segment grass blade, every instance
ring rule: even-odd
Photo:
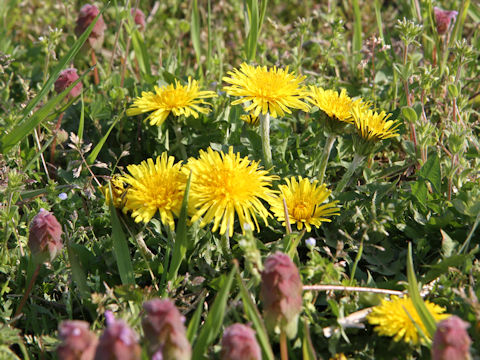
[[[191,38],[192,42],[195,52],[198,66],[200,66],[201,50],[200,27],[200,13],[199,13],[197,0],[194,0],[193,2],[191,20]]]
[[[71,268],[72,277],[79,290],[81,296],[84,301],[89,299],[90,295],[89,288],[87,284],[85,272],[81,264],[75,251],[72,246],[73,244],[69,238],[66,242],[68,257]]]
[[[427,331],[429,338],[433,338],[436,328],[436,324],[435,320],[430,312],[427,308],[422,298],[418,289],[418,285],[416,277],[414,272],[412,251],[412,247],[411,243],[408,244],[407,267],[408,287],[408,291],[409,295],[418,314]]]
[[[215,340],[218,335],[223,322],[227,302],[235,271],[235,266],[230,272],[219,292],[218,292],[214,302],[203,326],[200,332],[197,340],[193,348],[193,354],[192,359],[197,360],[204,359],[203,355],[210,344]]]
[[[198,306],[194,313],[193,317],[191,319],[188,325],[187,332],[187,338],[191,344],[195,341],[195,340],[199,325],[203,308],[202,304],[203,304],[205,297],[203,294],[198,302]]]
[[[247,4],[249,23],[249,28],[246,40],[246,57],[248,61],[251,61],[255,58],[257,42],[259,34],[259,17],[258,0],[248,0]]]
[[[351,58],[355,59],[355,66],[360,62],[361,56],[360,52],[362,47],[362,30],[361,13],[358,0],[353,0],[354,22],[353,42],[352,43],[353,57]]]
[[[78,84],[81,80],[91,69],[90,69],[85,72],[67,88],[62,92],[50,100],[41,108],[34,113],[31,117],[17,125],[11,132],[4,135],[0,138],[0,145],[3,153],[6,153],[14,147],[18,143],[24,139],[34,128],[47,118],[49,114],[53,111],[56,105],[66,97],[72,88]]]
[[[121,118],[121,116],[119,116],[112,124],[105,135],[103,136],[86,159],[88,164],[93,164],[111,132],[115,126]]]
[[[170,281],[174,281],[177,276],[178,271],[180,267],[181,263],[185,256],[187,248],[187,219],[188,215],[187,211],[188,207],[188,200],[191,178],[191,174],[190,175],[186,187],[178,222],[177,227],[175,242],[172,255],[172,259],[170,264],[169,271],[167,279]]]
[[[151,76],[151,70],[149,57],[148,52],[146,48],[145,43],[140,33],[133,22],[129,25],[131,26],[127,26],[127,30],[131,38],[133,47],[138,64],[141,72],[149,77]],[[129,23],[134,21],[129,19]]]
[[[81,139],[83,138],[84,124],[85,113],[84,109],[83,92],[81,95],[81,110],[79,122],[79,125],[77,133],[78,138]]]
[[[113,249],[117,264],[121,280],[124,285],[129,284],[135,284],[133,268],[129,252],[127,240],[124,233],[115,208],[111,202],[109,206],[111,215],[112,233]]]
[[[272,360],[275,358],[269,340],[267,331],[259,311],[257,307],[253,301],[240,275],[238,267],[238,263],[236,263],[236,276],[238,285],[240,289],[240,294],[242,298],[246,315],[248,319],[252,322],[254,328],[260,345],[262,349],[263,359]]]

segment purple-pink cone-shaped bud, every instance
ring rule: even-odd
[[[78,16],[75,29],[75,33],[78,37],[84,32],[100,12],[98,8],[94,5],[86,4],[81,9]],[[91,47],[95,49],[101,48],[104,38],[104,33],[106,26],[102,16],[100,16],[93,28],[89,36],[88,41]]]
[[[466,330],[469,326],[469,324],[465,322],[457,316],[450,316],[450,317],[439,322],[434,336],[432,348],[432,360],[465,360],[470,359],[470,348],[471,340]]]
[[[298,316],[302,308],[302,282],[297,268],[288,255],[278,252],[267,258],[264,264],[264,269],[262,273],[261,291],[260,295],[264,305],[264,309],[265,321],[268,328],[275,331],[284,330],[291,339],[296,333]]]
[[[140,9],[136,8],[137,9],[133,8],[131,10],[131,14],[134,19],[135,24],[138,26],[140,31],[143,31],[145,28],[146,23],[145,22],[145,14]]]
[[[156,358],[164,360],[187,360],[191,358],[191,347],[186,336],[186,332],[184,324],[185,319],[180,313],[172,301],[165,299],[154,299],[144,303],[145,315],[142,321],[142,325],[145,336],[149,340],[150,351]]]
[[[42,208],[39,212],[33,219],[30,227],[28,245],[34,257],[41,262],[48,260],[52,261],[63,247],[61,239],[62,231],[61,226],[53,214]]]
[[[222,339],[221,356],[220,356],[222,360],[261,360],[261,349],[255,337],[255,331],[249,327],[249,326],[237,323],[226,328]]]
[[[61,345],[57,348],[57,355],[60,360],[93,360],[95,355],[96,348],[98,340],[95,334],[89,330],[89,325],[86,321],[72,320],[64,321],[59,325],[59,337],[62,341]]]
[[[60,72],[59,76],[55,82],[54,88],[57,93],[60,93],[69,87],[72,83],[76,81],[79,77],[75,68],[69,68]],[[68,97],[74,98],[78,96],[81,92],[83,87],[81,81],[70,90]]]
[[[455,21],[458,14],[458,12],[456,11],[449,11],[436,7],[434,7],[434,12],[437,29],[438,35],[442,35],[446,33],[450,27],[452,20]]]
[[[116,320],[110,311],[106,311],[105,314],[107,326],[100,338],[95,355],[95,360],[141,360],[141,349],[139,345],[136,333],[122,320]]]

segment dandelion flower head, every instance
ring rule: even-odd
[[[188,84],[183,87],[177,79],[174,84],[160,87],[156,86],[154,88],[155,92],[142,92],[142,96],[138,97],[134,100],[133,106],[127,110],[127,116],[131,116],[153,111],[146,119],[150,121],[150,125],[161,126],[171,112],[176,117],[183,115],[186,117],[191,116],[198,118],[198,113],[207,114],[210,112],[210,108],[201,106],[210,104],[203,99],[217,97],[216,93],[212,91],[200,91],[197,81],[189,77]]]
[[[223,81],[232,85],[224,87],[225,92],[232,96],[237,96],[241,98],[232,102],[232,105],[242,104],[247,103],[245,111],[251,112],[257,117],[261,112],[264,116],[268,112],[272,117],[283,116],[287,113],[291,113],[291,108],[309,111],[309,105],[303,101],[308,97],[308,93],[304,87],[300,85],[306,76],[297,76],[293,73],[288,73],[288,66],[286,69],[270,68],[258,66],[256,67],[243,63],[240,68],[229,72],[230,77],[224,77]]]
[[[240,116],[240,119],[246,123],[252,126],[258,126],[260,121],[259,122],[259,117],[254,115],[255,114],[245,114]]]
[[[339,209],[337,206],[337,201],[321,204],[327,199],[331,193],[324,184],[319,186],[317,179],[312,182],[309,179],[298,176],[298,180],[294,177],[285,179],[286,185],[279,185],[280,194],[275,198],[270,201],[272,213],[285,227],[286,223],[283,199],[285,199],[290,223],[295,224],[300,231],[304,227],[311,232],[311,226],[319,227],[322,222],[332,222],[328,217],[339,214]]]
[[[120,175],[115,175],[108,183],[100,188],[105,197],[105,201],[108,206],[113,200],[113,205],[117,208],[121,208],[122,206],[125,190],[126,192],[125,185]]]
[[[155,163],[153,159],[148,159],[139,165],[129,165],[127,169],[131,175],[124,175],[121,180],[130,185],[125,197],[124,211],[132,210],[131,216],[138,222],[142,221],[148,223],[155,214],[159,210],[161,222],[173,229],[175,226],[173,216],[178,216],[183,200],[187,177],[182,171],[181,167],[181,163],[174,163],[174,157],[168,156],[165,151],[161,156],[157,157]]]
[[[415,345],[419,344],[422,340],[412,319],[413,319],[427,337],[427,331],[416,310],[411,299],[406,297],[401,298],[392,295],[392,301],[382,299],[381,304],[374,307],[372,311],[367,317],[370,324],[375,325],[374,330],[379,334],[393,337],[395,342],[402,340],[407,343]],[[444,314],[445,308],[425,300],[425,305],[437,322],[450,316],[449,314]]]
[[[353,120],[359,134],[364,140],[371,141],[376,141],[390,138],[398,136],[398,128],[401,123],[392,120],[388,120],[391,114],[387,114],[383,111],[379,113],[370,109],[366,109],[356,105],[352,110]]]
[[[189,204],[195,208],[195,212],[192,218],[193,223],[202,217],[201,228],[212,221],[214,222],[212,231],[219,229],[220,234],[224,235],[228,231],[229,236],[233,235],[235,213],[238,217],[243,232],[244,224],[248,224],[253,228],[259,229],[257,215],[266,222],[268,217],[271,216],[261,201],[266,200],[273,195],[273,190],[270,189],[271,183],[276,177],[261,169],[258,162],[251,161],[246,157],[241,157],[239,153],[234,153],[231,146],[228,153],[214,151],[210,148],[205,151],[201,150],[198,159],[190,158],[184,170],[186,174],[192,172],[192,177],[190,189]]]
[[[321,87],[314,86],[310,86],[310,94],[309,101],[314,105],[327,114],[330,118],[347,123],[353,123],[352,114],[352,108],[355,106],[367,107],[369,105],[364,103],[360,99],[354,100],[348,96],[345,89],[341,90],[340,95],[337,91],[331,90],[325,90]]]

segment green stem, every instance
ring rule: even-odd
[[[176,124],[173,126],[176,138],[178,148],[180,149],[180,152],[183,160],[187,160],[187,156],[186,149],[183,143],[182,142],[183,137],[182,134],[180,127],[178,124]]]
[[[350,277],[350,284],[348,285],[353,286],[354,284],[354,280],[357,267],[360,260],[362,256],[363,252],[363,240],[362,240],[359,247],[358,252],[353,265]]]
[[[264,115],[260,113],[260,132],[262,143],[262,148],[264,160],[265,169],[271,169],[273,166],[271,149],[270,142],[269,132],[270,124],[270,116],[268,112]]]
[[[328,136],[320,158],[320,163],[317,178],[320,184],[322,184],[324,180],[325,172],[326,168],[332,148],[336,140],[336,135],[334,134],[329,134]]]
[[[365,156],[355,153],[353,160],[349,167],[338,184],[335,191],[337,194],[343,191],[345,187],[354,174],[359,165],[362,163],[365,158]]]

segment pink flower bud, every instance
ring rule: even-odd
[[[30,228],[28,244],[33,256],[38,258],[42,262],[46,260],[52,261],[63,247],[61,239],[62,231],[61,226],[54,215],[44,209],[40,209],[39,213],[33,218]]]
[[[78,16],[75,29],[75,33],[78,37],[85,32],[85,31],[99,13],[99,9],[95,5],[85,4],[81,9]],[[88,39],[89,43],[92,48],[97,49],[101,48],[104,38],[104,33],[106,26],[102,16],[100,16],[92,30],[90,34]]]
[[[434,12],[438,34],[441,35],[446,34],[451,24],[451,20],[455,21],[458,14],[458,12],[456,11],[449,11],[436,7],[434,7]]]
[[[74,82],[79,78],[76,68],[69,68],[60,72],[59,76],[55,82],[54,86],[57,93],[60,93],[70,86]],[[78,96],[81,92],[83,87],[81,81],[70,90],[68,97],[74,98]]]
[[[297,268],[288,255],[278,252],[266,258],[262,274],[261,291],[260,295],[264,305],[264,309],[265,321],[268,328],[277,332],[281,330],[285,331],[290,338],[294,337],[296,333],[298,316],[302,309],[302,282]]]
[[[89,325],[86,321],[72,320],[70,321],[63,321],[59,327],[59,338],[63,341],[57,349],[58,358],[62,360],[94,360],[95,352],[98,340],[95,334],[89,330]]]
[[[135,24],[139,26],[140,31],[143,31],[145,28],[146,23],[145,22],[145,15],[140,9],[136,8],[137,9],[133,8],[131,10],[131,14],[134,19]]]
[[[221,358],[223,360],[260,360],[262,359],[260,347],[255,337],[255,331],[249,327],[249,326],[237,323],[226,328],[222,339]]]
[[[95,360],[141,360],[141,349],[139,345],[136,333],[122,320],[116,320],[110,311],[106,311],[105,315],[107,326],[100,338],[95,355]]]
[[[438,323],[436,332],[434,336],[432,348],[432,360],[465,360],[470,359],[470,348],[471,340],[466,330],[469,326],[469,324],[465,322],[457,316],[451,316]]]
[[[164,360],[187,360],[191,358],[191,347],[186,336],[186,332],[184,324],[185,319],[180,313],[173,303],[173,302],[167,299],[155,299],[142,304],[146,312],[142,321],[142,325],[145,336],[148,340],[150,345],[150,351],[156,358]]]

